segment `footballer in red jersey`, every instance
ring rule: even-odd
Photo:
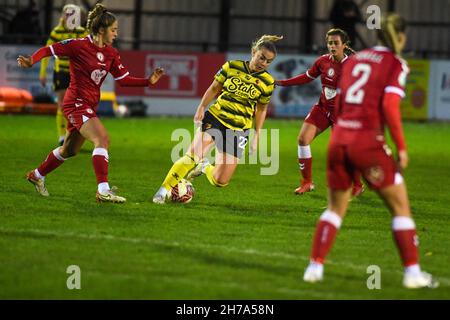
[[[315,188],[312,177],[312,155],[310,145],[316,136],[335,124],[334,113],[335,98],[337,85],[340,78],[344,62],[348,60],[348,54],[353,52],[349,45],[349,39],[345,31],[336,28],[328,31],[326,35],[326,41],[329,53],[321,56],[316,60],[311,68],[304,73],[295,77],[289,79],[276,81],[277,85],[285,86],[302,85],[310,82],[320,76],[322,85],[322,89],[319,101],[311,110],[305,119],[298,137],[298,159],[302,180],[299,187],[295,191],[296,194],[302,194],[311,191]],[[354,183],[354,187],[352,192],[353,196],[358,196],[364,191],[363,186],[361,182],[359,173],[355,171]]]
[[[157,68],[148,79],[132,77],[122,64],[118,52],[111,46],[118,33],[118,22],[115,16],[101,4],[97,4],[93,10],[89,13],[87,25],[90,35],[82,39],[68,39],[40,49],[30,57],[19,56],[18,63],[19,67],[29,68],[46,56],[64,56],[70,58],[70,83],[63,101],[63,112],[68,121],[68,132],[62,145],[49,153],[45,161],[36,169],[29,172],[27,178],[41,195],[45,196],[49,195],[44,182],[45,176],[58,167],[68,158],[77,154],[86,139],[92,142],[95,147],[92,154],[93,165],[98,184],[96,196],[97,201],[104,202],[124,203],[126,199],[116,194],[114,188],[110,188],[108,181],[108,157],[109,138],[106,130],[96,114],[100,98],[100,88],[109,71],[121,86],[148,86],[157,82],[164,73],[163,69]]]
[[[304,281],[313,282],[322,280],[325,257],[331,248],[346,212],[351,194],[351,183],[355,171],[361,172],[370,187],[375,190],[384,201],[393,216],[392,227],[393,234],[404,268],[403,285],[408,288],[436,287],[437,283],[430,274],[422,271],[419,265],[418,244],[415,224],[412,218],[405,184],[400,170],[405,169],[408,163],[408,158],[403,133],[400,111],[400,101],[404,94],[404,87],[408,71],[406,63],[398,55],[406,44],[405,22],[399,15],[391,13],[382,19],[381,28],[378,32],[379,46],[358,53],[349,58],[343,68],[336,99],[336,115],[337,121],[332,133],[328,151],[327,173],[329,189],[329,200],[328,207],[320,218],[314,235],[310,263],[304,274]],[[384,130],[387,125],[397,149],[398,163],[385,143]]]

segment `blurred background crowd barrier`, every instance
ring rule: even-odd
[[[366,28],[367,8],[371,5],[377,5],[382,11],[396,11],[404,16],[408,23],[408,44],[405,51],[405,57],[411,69],[402,108],[404,118],[418,120],[450,120],[450,0],[376,0],[370,1],[328,0],[177,0],[108,0],[103,2],[119,19],[119,38],[116,45],[121,53],[124,64],[137,76],[149,75],[154,66],[163,66],[168,75],[153,88],[119,88],[109,76],[102,88],[106,114],[112,114],[110,109],[119,104],[126,104],[134,110],[130,115],[193,115],[203,93],[224,61],[231,59],[250,59],[250,43],[263,33],[284,35],[284,39],[277,44],[279,54],[268,71],[277,79],[290,77],[305,71],[319,55],[326,53],[324,34],[330,27],[337,26],[347,29],[354,41],[352,45],[356,51],[375,44],[375,32]],[[60,0],[0,0],[0,87],[10,87],[27,90],[40,103],[54,103],[44,97],[54,98],[49,81],[47,87],[42,87],[39,82],[39,67],[19,71],[16,61],[18,54],[30,54],[45,43],[51,30],[57,23],[62,7],[69,2],[81,6],[84,15],[97,1],[81,0],[66,1]],[[270,105],[270,117],[304,117],[317,99],[320,92],[320,81],[305,86],[280,88],[276,89]],[[0,111],[6,112],[5,104],[0,93]],[[52,75],[51,62],[48,67],[48,74]]]

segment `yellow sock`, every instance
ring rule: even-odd
[[[199,159],[196,155],[190,154],[186,154],[174,163],[162,184],[163,187],[167,190],[169,190],[180,182],[180,180],[184,178],[188,172],[194,168],[199,161]]]
[[[65,136],[66,134],[67,121],[66,120],[64,116],[62,111],[58,107],[56,117],[56,121],[57,131],[58,137]]]
[[[220,187],[224,187],[228,185],[228,183],[224,184],[222,184],[218,183],[216,179],[214,177],[213,172],[215,167],[211,164],[209,164],[204,168],[204,172],[208,180],[213,186]]]

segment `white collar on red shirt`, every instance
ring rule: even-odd
[[[90,33],[87,37],[92,44],[99,50],[101,50],[107,47],[107,45],[104,45],[104,47],[98,47],[94,42]]]
[[[348,59],[348,57],[345,53],[344,56],[344,58],[339,62],[342,63],[347,59]],[[335,61],[332,54],[329,54],[329,59]]]

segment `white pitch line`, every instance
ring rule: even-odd
[[[21,229],[11,230],[0,228],[0,233],[18,233],[25,234],[29,233],[44,236],[52,236],[66,238],[74,238],[92,240],[99,240],[118,241],[139,244],[162,245],[176,247],[182,247],[201,248],[211,250],[215,250],[233,253],[255,255],[269,257],[308,261],[309,261],[309,257],[298,256],[293,254],[278,252],[266,252],[253,249],[243,249],[219,245],[203,244],[205,243],[199,244],[180,243],[175,241],[166,241],[154,239],[116,236],[108,234],[88,234],[68,232],[53,231],[49,231],[38,229]],[[346,262],[336,262],[331,260],[327,260],[327,264],[332,264],[359,271],[363,270],[365,271],[367,267]],[[437,276],[437,278],[441,285],[450,286],[450,279],[448,278]],[[395,270],[388,268],[384,268],[382,270],[401,275],[403,272],[399,270]]]
[[[336,297],[333,293],[325,292],[320,292],[300,290],[297,288],[289,288],[284,287],[273,290],[277,293],[293,296],[293,297],[298,299],[299,295],[304,296],[320,299],[335,299]],[[166,276],[162,275],[158,276],[158,281],[160,281],[172,284],[183,284],[187,285],[191,287],[211,287],[211,281],[205,281],[198,279],[194,281],[177,276]],[[237,289],[248,291],[252,291],[251,287],[236,282],[219,280],[220,281],[214,280],[214,286],[226,288]],[[136,278],[140,279],[145,280],[145,277],[126,274],[116,273],[108,273],[108,275],[123,280],[136,280]],[[104,277],[105,273],[94,271],[88,271],[86,273]]]

